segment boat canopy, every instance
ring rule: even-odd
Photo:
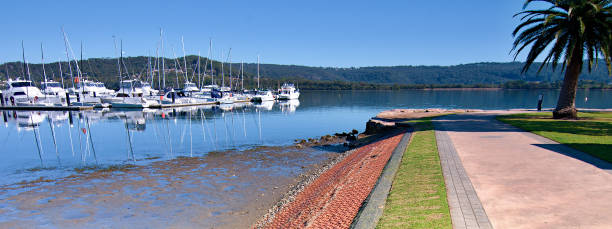
[[[32,86],[32,82],[30,81],[20,81],[16,82],[12,82],[10,83],[12,87],[27,87]]]
[[[58,82],[43,82],[42,85],[44,87],[61,87],[60,83]]]

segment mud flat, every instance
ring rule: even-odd
[[[33,228],[46,227],[69,228],[128,227],[143,228],[245,228],[251,226],[281,200],[302,181],[341,155],[345,150],[339,137],[328,136],[323,138],[283,147],[259,147],[243,151],[211,152],[201,157],[186,157],[163,161],[157,161],[145,166],[126,165],[97,169],[87,169],[71,176],[53,180],[41,178],[36,181],[0,186],[0,228]]]

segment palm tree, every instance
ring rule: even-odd
[[[606,63],[609,75],[611,71],[612,29],[612,8],[610,0],[526,0],[522,11],[513,17],[521,17],[521,22],[512,33],[515,39],[512,51],[515,51],[515,60],[518,54],[526,48],[531,47],[521,73],[526,72],[540,54],[546,50],[550,50],[539,67],[538,73],[551,63],[553,71],[561,61],[564,74],[564,80],[556,107],[552,114],[555,119],[564,118],[577,119],[577,112],[575,106],[575,101],[578,78],[583,68],[584,54],[587,54],[587,63],[589,74],[594,64],[602,58]],[[526,10],[532,2],[543,2],[551,4],[548,8],[537,10]]]

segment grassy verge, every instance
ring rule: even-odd
[[[415,127],[412,138],[403,156],[401,164],[396,175],[386,203],[383,215],[378,223],[377,228],[452,228],[449,209],[447,201],[445,185],[439,158],[433,126],[429,119],[420,120],[412,121]]]
[[[578,150],[592,155],[609,162],[612,162],[612,112],[587,112],[579,113],[579,120],[554,120],[550,113],[533,113],[509,115],[496,117],[501,121],[530,132],[540,135]]]

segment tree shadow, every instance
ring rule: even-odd
[[[595,121],[591,119],[587,120],[569,120],[537,119],[518,117],[511,117],[504,122],[495,120],[495,115],[489,114],[476,114],[464,115],[460,114],[458,115],[451,115],[445,116],[435,119],[436,127],[441,130],[460,132],[513,132],[536,131],[540,131],[564,133],[593,136],[608,136],[612,135],[612,122],[608,122],[604,120],[600,121]],[[496,121],[491,122],[492,119]]]
[[[612,144],[566,144],[568,145],[560,144],[533,144],[533,145],[558,153],[584,162],[604,170],[608,170],[608,172],[612,173],[612,163],[608,162],[612,160]],[[586,149],[591,152],[600,152],[595,155],[593,154],[585,153]]]

